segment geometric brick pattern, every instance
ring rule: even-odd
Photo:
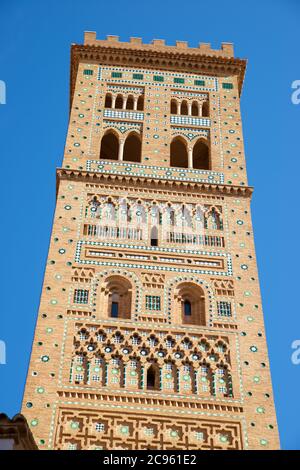
[[[187,450],[243,450],[240,423],[232,421],[221,421],[201,419],[167,418],[157,415],[148,416],[137,413],[116,413],[104,411],[100,412],[81,409],[76,411],[66,408],[59,409],[57,420],[57,430],[55,438],[55,448],[59,450],[77,449],[98,450],[112,449],[119,450],[153,449],[162,450],[178,449]]]

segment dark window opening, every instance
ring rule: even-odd
[[[150,366],[150,367],[147,372],[147,389],[155,389],[156,381],[156,372],[153,366]]]
[[[119,309],[119,303],[117,302],[112,302],[111,309],[111,317],[116,318],[118,317]]]
[[[192,312],[191,302],[189,300],[185,300],[184,303],[184,315],[189,316],[191,316]]]

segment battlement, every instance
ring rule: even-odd
[[[164,39],[153,39],[150,44],[143,43],[142,38],[136,37],[130,37],[130,42],[122,42],[119,40],[119,36],[113,35],[108,35],[104,40],[96,38],[96,32],[92,31],[86,31],[84,34],[84,45],[108,47],[115,47],[134,50],[133,49],[139,50],[175,53],[189,53],[194,54],[228,58],[233,58],[234,54],[233,43],[223,42],[222,41],[220,49],[212,49],[210,43],[199,43],[198,48],[193,48],[189,46],[187,41],[176,41],[176,45],[166,45]]]

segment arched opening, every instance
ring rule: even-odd
[[[188,108],[187,101],[183,100],[185,101],[182,101],[181,106],[181,115],[188,115]]]
[[[210,170],[209,155],[209,151],[208,146],[203,140],[199,140],[194,146],[193,151],[193,168],[198,169]]]
[[[100,157],[100,159],[103,159],[118,160],[119,141],[118,138],[114,132],[109,131],[109,132],[104,135],[101,142]]]
[[[134,108],[134,99],[132,95],[129,95],[127,99],[126,105],[126,109],[131,110],[135,109]]]
[[[143,110],[144,106],[144,99],[142,95],[140,95],[137,102],[137,110]]]
[[[146,379],[147,386],[147,390],[159,390],[160,388],[160,382],[159,373],[159,369],[157,365],[152,364],[148,369],[147,372],[147,381]]]
[[[103,310],[104,316],[111,318],[131,319],[132,290],[132,286],[129,280],[120,276],[116,275],[107,278],[101,290],[101,294],[100,305]],[[105,309],[107,313],[105,314]]]
[[[205,299],[204,292],[201,286],[198,285],[191,282],[184,282],[178,286],[175,292],[175,302],[176,300],[175,310],[177,313],[177,318],[184,324],[189,324],[202,326],[206,324],[205,305]]]
[[[115,108],[118,109],[122,109],[123,105],[123,96],[121,95],[117,95],[117,97],[115,103]]]
[[[151,246],[158,246],[158,230],[156,226],[153,226],[151,229],[151,233],[150,238],[151,238],[150,242]]]
[[[205,101],[202,106],[202,117],[209,117],[209,105],[207,101]]]
[[[216,230],[223,230],[223,224],[222,217],[220,212],[216,210],[213,206],[210,210],[205,213],[204,218],[204,227],[205,229]]]
[[[174,99],[171,100],[171,105],[170,110],[171,114],[177,114],[177,101]]]
[[[105,98],[105,108],[112,108],[112,96],[111,94],[107,94]]]
[[[170,208],[169,211],[169,224],[173,226],[174,226],[176,222],[175,211],[174,209]]]
[[[133,133],[129,134],[125,141],[124,148],[123,159],[124,161],[139,162],[141,161],[141,142],[140,138],[137,134]]]
[[[170,166],[173,167],[188,168],[188,157],[187,148],[185,142],[179,137],[176,138],[172,140],[170,147]]]
[[[199,107],[197,102],[195,101],[193,101],[192,106],[192,116],[198,116],[199,114]]]

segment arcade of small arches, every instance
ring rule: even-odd
[[[229,344],[226,339],[215,336],[188,336],[169,333],[161,335],[150,331],[144,335],[137,331],[131,331],[120,328],[106,330],[95,326],[92,330],[82,324],[74,338],[74,351],[70,374],[70,382],[80,385],[99,386],[119,389],[124,388],[134,390],[174,392],[186,394],[194,394],[210,396],[229,397],[233,395],[231,375],[230,354]]]
[[[127,95],[120,94],[107,93],[105,97],[105,102],[104,107],[106,108],[123,110],[127,110],[142,111],[144,107],[144,99],[143,95],[135,95],[131,94]]]
[[[171,142],[170,147],[170,167],[197,169],[206,170],[211,170],[210,154],[208,141],[204,138],[200,138],[193,143],[189,142],[182,136],[175,136]],[[139,163],[141,162],[142,144],[141,135],[134,131],[129,133],[125,136],[121,136],[113,129],[108,129],[102,137],[100,151],[100,160],[108,160],[125,161]]]
[[[180,228],[191,228],[197,231],[204,230],[218,231],[223,230],[223,222],[222,207],[218,205],[200,204],[173,204],[169,202],[162,203],[157,201],[144,201],[140,199],[120,198],[115,198],[108,196],[100,198],[93,196],[88,202],[86,209],[86,216],[89,218],[96,218],[107,224],[121,224],[131,223],[135,228],[143,225],[158,226],[163,224],[169,226]]]
[[[170,107],[170,113],[176,115],[180,115],[200,117],[209,117],[209,105],[208,101],[188,100],[186,99],[180,100],[172,97]]]

